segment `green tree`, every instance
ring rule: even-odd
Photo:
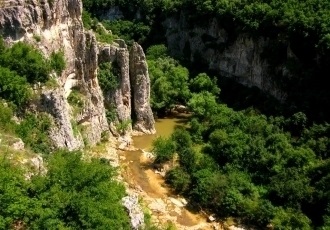
[[[283,230],[293,230],[295,229],[308,230],[312,229],[310,225],[311,222],[310,219],[300,212],[295,211],[297,210],[288,209],[278,208],[275,214],[275,218],[271,221],[274,227],[274,229]]]
[[[50,66],[57,74],[59,76],[61,75],[63,71],[66,67],[66,63],[63,50],[58,52],[52,52],[50,58]]]
[[[11,134],[15,132],[15,129],[16,125],[12,119],[13,117],[13,110],[6,104],[2,101],[0,101],[0,133],[3,132],[5,132]]]
[[[172,186],[175,190],[177,193],[181,194],[187,192],[189,189],[191,181],[190,176],[187,172],[186,172],[181,168],[177,167],[170,170],[170,171],[166,173],[166,179],[165,177],[166,182]]]
[[[17,167],[14,167],[7,157],[5,155],[1,155],[0,158],[0,229],[11,229],[15,223],[31,217],[30,215],[31,213],[29,210],[34,206],[32,201],[33,200],[29,199],[27,190],[28,186],[28,181],[24,177],[24,171]]]
[[[98,77],[101,89],[103,90],[103,92],[111,91],[117,88],[119,85],[120,70],[117,63],[115,62],[111,63],[107,62],[109,63],[101,63],[99,66],[99,70]]]
[[[211,93],[216,96],[220,94],[220,89],[218,88],[216,79],[215,77],[212,81],[211,78],[205,73],[200,73],[194,78],[190,80],[190,88],[193,93],[201,93],[202,91],[206,91]]]
[[[22,139],[24,143],[28,146],[34,151],[38,153],[48,154],[53,151],[53,146],[48,133],[50,129],[52,124],[50,119],[48,115],[43,113],[37,115],[33,114],[27,114],[25,117],[16,128],[16,134]]]
[[[168,52],[166,46],[164,44],[160,44],[158,45],[154,45],[149,47],[146,52],[146,55],[149,60],[155,60],[159,58],[163,59],[164,58],[168,57]]]
[[[31,195],[42,204],[42,208],[35,211],[35,218],[30,225],[35,229],[56,229],[63,226],[67,229],[106,229],[110,228],[121,229],[129,229],[128,217],[121,203],[121,199],[125,194],[125,188],[115,180],[116,172],[112,167],[98,159],[93,159],[89,162],[82,160],[80,152],[72,152],[60,151],[50,157],[48,164],[48,170],[46,176],[37,176],[33,178],[31,186],[29,189]]]
[[[188,103],[188,106],[195,116],[202,119],[202,118],[207,119],[209,118],[216,113],[217,113],[217,104],[215,96],[211,93],[209,92],[203,91],[200,93],[193,93]]]
[[[29,83],[44,82],[48,81],[50,71],[51,69],[49,64],[47,60],[43,57],[42,53],[26,43],[18,42],[11,47],[6,49],[0,56],[0,66],[6,67],[15,72],[20,76],[25,77]]]
[[[24,105],[31,99],[32,95],[32,91],[29,85],[24,77],[19,76],[14,72],[0,66],[0,96],[5,99],[14,103],[15,105],[20,106]]]
[[[190,194],[193,200],[197,202],[201,205],[205,207],[211,207],[215,208],[221,203],[223,198],[225,194],[224,190],[225,191],[228,185],[228,182],[225,176],[222,176],[219,172],[213,171],[209,169],[203,169],[198,171],[193,174],[192,182],[192,186]]]
[[[155,163],[164,163],[172,159],[175,153],[175,145],[170,138],[165,138],[160,136],[153,141],[153,150],[152,150],[156,157],[155,159]]]
[[[178,64],[174,59],[168,58],[159,58],[157,59],[148,61],[149,70],[151,81],[151,102],[152,108],[158,111],[168,109],[179,103],[185,104],[189,100],[190,92],[188,86],[188,81],[189,73],[187,69]]]

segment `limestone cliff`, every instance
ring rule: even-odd
[[[286,94],[281,88],[279,84],[272,78],[277,75],[288,77],[288,72],[283,64],[279,64],[276,69],[272,68],[269,63],[264,57],[267,52],[267,48],[271,46],[271,42],[268,38],[262,37],[256,37],[243,33],[234,36],[224,29],[216,18],[211,18],[203,21],[203,25],[193,25],[189,22],[187,14],[181,11],[181,14],[167,18],[163,24],[166,31],[166,36],[169,49],[174,56],[184,56],[189,58],[191,62],[205,65],[208,69],[216,72],[223,76],[232,78],[241,83],[248,86],[255,86],[271,94],[281,101],[285,100]],[[287,47],[287,55],[284,59],[294,57],[294,55],[290,50],[289,44]]]
[[[118,65],[120,72],[118,78],[119,86],[115,89],[104,92],[106,105],[116,107],[117,120],[113,122],[111,130],[114,134],[118,132],[115,127],[115,123],[121,123],[126,122],[133,117],[134,119],[134,129],[142,133],[151,134],[155,133],[154,120],[150,105],[150,82],[145,55],[141,46],[134,42],[130,51],[128,51],[127,47],[122,40],[117,40],[111,45],[100,45],[100,62],[109,62]],[[132,126],[130,125],[126,128],[126,132],[132,131]]]
[[[120,71],[117,81],[118,81],[118,86],[113,90],[108,90],[104,92],[106,106],[115,108],[116,114],[116,120],[113,121],[111,125],[111,129],[113,133],[116,133],[117,131],[114,125],[119,122],[123,122],[127,121],[131,119],[131,89],[129,75],[129,53],[125,44],[121,42],[119,42],[111,45],[107,44],[101,44],[99,50],[100,48],[100,62],[116,63]],[[131,131],[131,126],[130,124],[126,131]]]
[[[132,75],[130,72],[130,54],[124,41],[119,39],[112,44],[98,44],[93,33],[84,31],[81,17],[82,11],[82,0],[55,0],[51,1],[27,0],[14,0],[10,1],[4,1],[0,7],[0,33],[5,39],[8,44],[20,41],[28,42],[41,50],[46,57],[50,56],[52,52],[60,50],[64,52],[67,65],[60,77],[53,72],[53,76],[60,86],[53,89],[42,89],[41,103],[38,103],[40,111],[46,111],[54,117],[55,125],[51,132],[51,137],[57,147],[66,147],[70,149],[77,149],[84,146],[84,142],[93,145],[100,141],[103,132],[109,131],[109,126],[106,116],[103,94],[100,88],[97,77],[99,62],[116,62],[120,70],[119,79],[119,86],[114,91],[104,92],[106,104],[112,104],[116,109],[117,120],[110,124],[111,132],[116,133],[116,124],[131,121],[132,110],[131,101],[131,78],[134,82],[133,87],[134,91],[133,104],[137,119],[136,128],[140,131],[147,133],[154,133],[154,121],[149,104],[150,84],[145,57],[141,47],[132,52],[134,62]],[[78,92],[82,97],[83,105],[74,106],[69,104],[67,99],[73,91]],[[125,131],[130,132],[133,126],[129,123]],[[138,84],[135,80],[141,78],[143,84]],[[139,66],[143,67],[143,71],[138,71]]]
[[[51,137],[57,147],[66,147],[70,149],[82,148],[84,144],[81,137],[75,135],[72,126],[72,119],[85,128],[85,139],[89,144],[94,144],[100,140],[102,132],[108,129],[108,125],[106,120],[102,93],[99,87],[97,77],[97,63],[98,50],[96,41],[93,34],[84,31],[81,19],[82,8],[82,4],[80,0],[57,0],[51,1],[23,0],[15,0],[11,1],[4,1],[0,9],[0,33],[9,44],[18,41],[24,41],[34,45],[42,51],[47,58],[54,51],[62,50],[64,52],[67,65],[61,76],[55,77],[59,85],[59,89],[49,90],[42,91],[42,101],[40,110],[48,111],[53,117],[57,126],[53,128]],[[77,87],[85,96],[85,102],[80,114],[74,117],[71,109],[66,99],[70,94],[72,87]]]
[[[133,90],[134,92],[133,97],[134,105],[134,109],[136,117],[136,121],[134,127],[137,131],[141,131],[141,132],[150,134],[154,134],[156,131],[154,127],[154,123],[155,123],[150,105],[150,81],[146,59],[145,55],[141,46],[136,43],[134,43],[131,49],[130,54],[130,73]]]

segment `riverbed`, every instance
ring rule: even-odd
[[[169,137],[176,127],[186,125],[188,119],[187,115],[180,115],[182,116],[168,117],[170,118],[157,119],[155,126],[157,133],[153,135],[133,136],[133,144],[137,151],[120,151],[119,155],[120,157],[123,178],[128,183],[130,188],[139,194],[142,199],[143,204],[151,211],[151,220],[156,224],[163,226],[169,223],[171,223],[175,225],[177,229],[190,230],[204,229],[206,230],[215,228],[217,224],[207,222],[206,216],[199,213],[194,213],[186,208],[186,201],[185,199],[174,194],[169,187],[165,184],[163,176],[159,175],[152,166],[152,161],[145,152],[151,151],[153,140],[159,136]]]

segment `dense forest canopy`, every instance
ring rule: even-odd
[[[266,60],[269,65],[268,70],[272,76],[272,81],[284,92],[288,92],[285,105],[268,106],[276,102],[272,98],[259,92],[255,89],[247,90],[239,86],[232,81],[224,78],[217,72],[218,84],[224,89],[220,97],[224,101],[240,109],[254,106],[264,113],[270,114],[274,113],[288,115],[301,111],[307,114],[313,120],[330,122],[330,111],[325,105],[330,103],[328,62],[330,64],[330,1],[306,0],[308,1],[288,0],[247,1],[237,0],[210,0],[206,1],[180,0],[171,1],[165,0],[156,1],[148,0],[136,0],[132,1],[118,0],[103,0],[95,1],[83,0],[84,8],[88,11],[91,18],[102,20],[107,29],[114,31],[114,33],[128,41],[135,40],[147,48],[151,45],[162,43],[166,44],[165,29],[163,23],[168,17],[180,18],[183,12],[189,25],[202,28],[215,18],[220,26],[228,32],[229,40],[228,45],[236,39],[240,33],[246,34],[252,38],[256,39],[261,36],[270,42],[261,58]],[[189,54],[185,56],[183,51],[183,55],[177,58],[195,74],[202,72],[209,71],[205,60],[191,63]],[[109,21],[107,17],[108,9],[114,6],[119,7],[123,15],[117,19]],[[287,49],[292,50],[297,59],[287,57]],[[282,68],[290,72],[289,76],[283,76]],[[237,91],[233,99],[232,91]]]
[[[316,124],[302,112],[297,112],[286,117],[278,116],[266,116],[251,108],[240,111],[236,111],[223,104],[219,104],[219,90],[216,80],[205,73],[192,73],[169,55],[165,45],[157,45],[148,47],[147,56],[151,81],[151,104],[155,113],[162,114],[178,103],[187,105],[192,113],[188,128],[178,128],[170,138],[159,138],[155,140],[153,150],[156,155],[155,164],[170,163],[174,167],[166,174],[166,180],[176,192],[189,198],[191,203],[198,207],[214,213],[220,218],[235,217],[240,222],[264,228],[268,225],[278,229],[329,229],[330,223],[329,171],[330,131],[329,124]],[[195,24],[206,23],[199,18],[215,17],[233,33],[248,33],[252,36],[265,36],[289,43],[294,42],[303,63],[299,65],[291,64],[298,92],[293,92],[295,96],[310,100],[309,96],[314,93],[313,100],[323,101],[323,107],[327,104],[321,94],[326,94],[327,80],[313,83],[313,78],[322,79],[326,73],[323,68],[329,62],[330,2],[321,1],[191,1],[141,1],[132,2],[118,1],[86,1],[85,8],[94,16],[100,16],[104,10],[112,6],[120,6],[125,18],[105,23],[111,25],[118,34],[127,34],[125,25],[132,23],[136,25],[141,22],[150,27],[149,38],[155,36],[152,30],[156,28],[157,33],[162,26],[156,21],[170,15],[174,15],[182,10],[190,12],[188,20]],[[267,114],[271,114],[277,104],[272,101],[266,106],[269,110]],[[136,27],[126,39],[137,39]],[[277,42],[269,53],[276,56]],[[303,83],[312,90],[305,91],[300,88]],[[137,20],[134,12],[138,9],[141,17]],[[325,84],[318,94],[319,86],[312,88],[317,84]],[[229,92],[228,97],[233,97],[233,92]],[[269,57],[271,62],[277,58]],[[302,46],[304,51],[299,53]]]
[[[215,79],[204,73],[194,75],[169,56],[164,45],[149,46],[147,53],[151,82],[151,101],[153,109],[157,114],[161,114],[178,103],[186,104],[192,114],[188,127],[180,127],[172,134],[171,138],[157,138],[153,144],[153,151],[156,155],[155,164],[167,163],[174,167],[166,174],[166,181],[173,187],[176,192],[189,198],[192,204],[216,214],[219,218],[234,217],[241,222],[263,228],[270,225],[277,229],[329,229],[329,207],[330,203],[329,190],[329,173],[330,127],[328,123],[322,125],[311,122],[304,113],[298,112],[286,118],[281,116],[266,116],[251,108],[240,111],[236,111],[223,104],[218,103],[220,90]]]
[[[118,0],[84,0],[83,2],[86,10],[96,15],[108,9],[112,6],[118,6],[126,10],[124,12],[138,8],[143,12],[142,16],[149,20],[154,18],[156,12],[170,13],[185,9],[191,10],[195,13],[191,17],[197,17],[200,15],[214,15],[223,19],[228,19],[234,21],[237,25],[241,25],[244,30],[255,31],[261,30],[262,32],[275,33],[282,31],[288,34],[299,34],[303,37],[309,37],[315,42],[313,44],[324,51],[330,49],[330,1],[308,0],[304,1],[294,0],[235,0],[165,0],[156,1],[148,0],[136,0],[132,1]]]
[[[177,104],[184,104],[189,108],[191,115],[188,126],[177,129],[170,138],[159,138],[154,141],[155,164],[169,163],[173,166],[166,176],[166,180],[178,194],[186,196],[191,204],[215,214],[220,218],[234,217],[240,222],[262,228],[270,224],[276,229],[312,229],[325,230],[330,229],[330,129],[329,123],[317,124],[302,112],[295,113],[290,116],[266,116],[251,108],[238,111],[218,102],[220,90],[217,84],[217,79],[205,73],[193,73],[168,54],[166,45],[149,46],[147,53],[151,82],[151,103],[155,114],[163,115]],[[54,151],[47,133],[52,124],[47,114],[24,113],[24,107],[36,98],[31,86],[38,82],[47,85],[50,74],[60,75],[65,66],[62,52],[53,53],[48,61],[39,51],[19,41],[10,48],[0,43],[0,133],[22,138],[27,147],[47,158],[47,172],[43,174],[36,172],[26,181],[24,169],[20,169],[7,157],[11,150],[1,144],[0,171],[0,229],[12,228],[21,223],[33,229],[129,229],[128,218],[119,200],[125,195],[124,187],[115,180],[116,171],[103,160],[83,161],[81,152]],[[199,1],[185,0],[133,0],[84,0],[84,26],[95,31],[100,42],[112,42],[116,35],[107,34],[98,24],[97,17],[112,6],[119,6],[125,15],[124,19],[104,22],[104,26],[127,40],[137,40],[152,44],[150,37],[154,36],[160,22],[166,15],[177,14],[181,10],[191,12],[189,20],[196,23],[204,23],[201,17],[216,17],[234,33],[245,32],[253,36],[260,35],[282,39],[286,42],[299,41],[299,47],[305,47],[310,57],[304,57],[304,69],[295,71],[297,78],[311,78],[319,74],[326,77],[323,67],[329,64],[330,36],[330,1],[266,0],[262,1],[228,0]],[[101,87],[106,90],[116,87],[118,70],[116,65],[102,64],[99,73]],[[319,96],[330,92],[322,91],[312,99],[322,101],[324,107],[329,104]],[[11,119],[15,113],[21,115],[19,125]],[[325,79],[317,84],[326,86]],[[137,8],[141,17],[136,19]],[[308,94],[317,93],[318,87]],[[109,110],[108,117],[112,116]]]

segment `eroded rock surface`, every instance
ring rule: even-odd
[[[144,224],[144,214],[138,202],[138,195],[134,194],[127,196],[122,199],[122,202],[124,206],[127,210],[129,214],[130,218],[131,224],[132,229],[135,230],[140,229]]]
[[[126,122],[131,120],[131,89],[129,75],[129,53],[125,45],[120,46],[120,44],[116,45],[115,44],[111,45],[108,44],[100,46],[100,62],[110,62],[114,67],[120,69],[118,79],[118,85],[115,89],[104,92],[105,98],[105,102],[109,107],[113,107],[116,111],[117,119],[114,123]],[[131,125],[128,126],[126,131],[131,131]]]
[[[270,64],[265,58],[265,53],[267,53],[267,48],[271,46],[271,42],[268,38],[260,37],[256,37],[243,33],[236,35],[231,34],[222,27],[216,18],[211,18],[199,25],[192,25],[188,20],[189,17],[186,12],[182,12],[178,16],[168,17],[163,24],[166,31],[166,36],[169,50],[175,56],[183,56],[187,58],[192,62],[216,72],[223,76],[231,78],[240,83],[247,86],[255,86],[264,91],[269,93],[281,101],[284,101],[287,95],[281,88],[278,82],[275,81],[273,77],[280,75],[284,77],[290,77],[284,63],[280,64],[274,68],[270,68]],[[284,52],[283,55],[289,58],[295,58],[293,53],[289,51],[291,46],[287,45],[287,53]]]
[[[133,43],[133,45],[130,51],[130,74],[133,91],[134,110],[136,117],[136,121],[134,125],[134,129],[141,132],[149,134],[154,134],[156,131],[154,125],[155,123],[150,105],[150,80],[148,71],[148,67],[145,55],[141,46],[137,43]]]
[[[41,96],[41,103],[43,111],[48,113],[53,116],[55,122],[55,126],[51,128],[50,133],[50,137],[59,148],[67,148],[70,150],[78,149],[84,146],[81,135],[74,135],[74,131],[73,131],[69,113],[68,106],[64,95],[64,91],[60,89],[55,90],[45,91]]]
[[[81,16],[82,10],[82,2],[79,0],[56,0],[52,1],[22,0],[13,0],[11,1],[4,1],[0,10],[0,32],[9,44],[19,41],[24,41],[32,44],[43,52],[46,57],[49,57],[52,52],[63,51],[65,56],[66,64],[66,69],[62,72],[61,76],[56,76],[60,89],[47,90],[43,95],[44,102],[41,110],[48,110],[56,122],[56,126],[53,129],[51,137],[56,147],[66,147],[72,150],[83,147],[83,143],[80,138],[76,138],[72,128],[71,119],[85,127],[84,138],[90,144],[94,144],[100,141],[102,132],[108,129],[103,102],[103,96],[97,81],[98,55],[98,49],[96,40],[93,34],[89,32],[84,32]],[[71,112],[70,106],[66,103],[66,98],[70,95],[72,87],[77,87],[86,97],[83,112],[76,117]]]

